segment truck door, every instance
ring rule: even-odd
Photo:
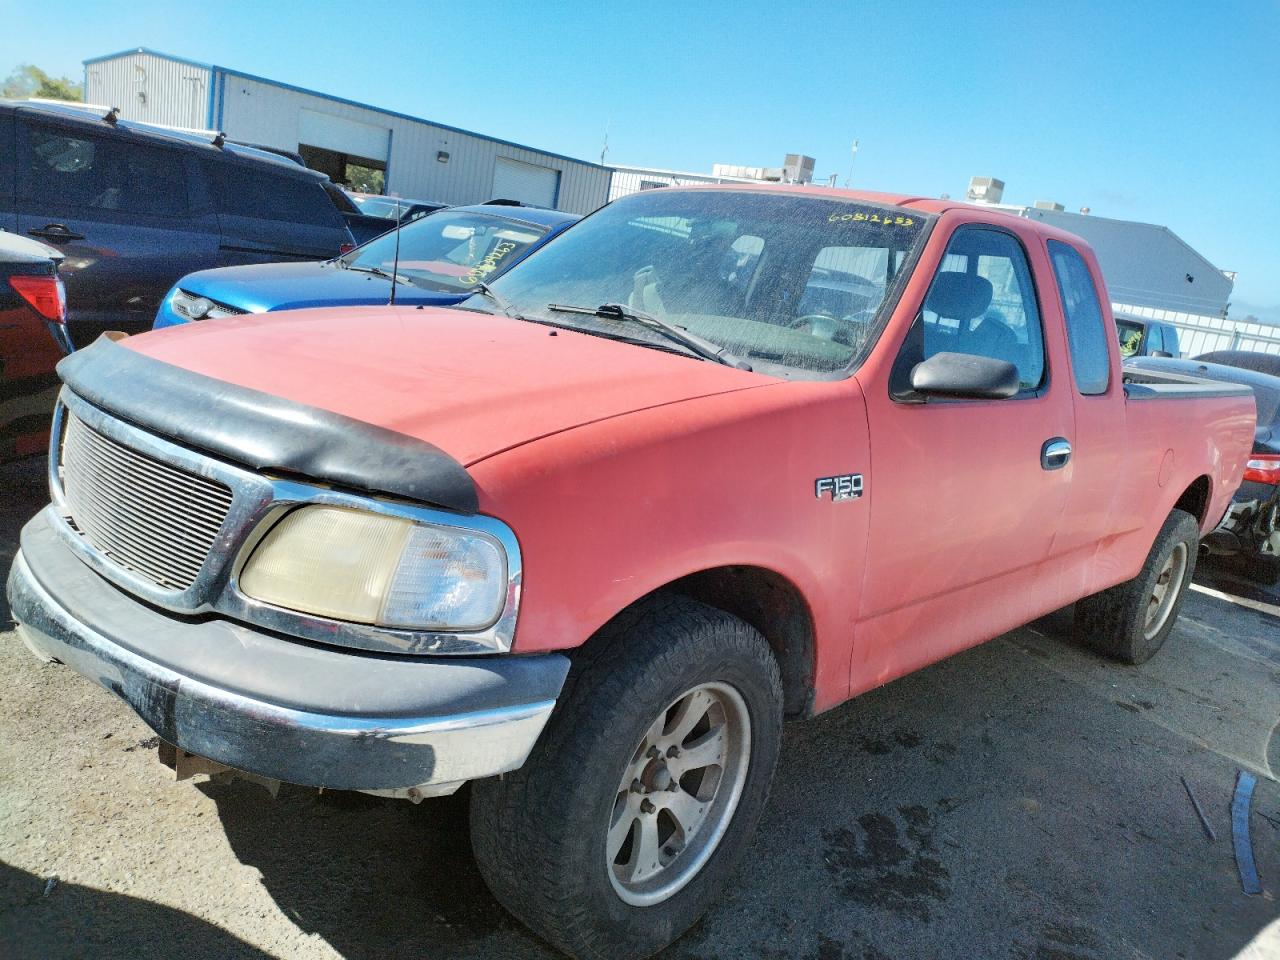
[[[1104,310],[1099,284],[1082,251],[1067,243],[1051,239],[1046,244],[1068,340],[1071,375],[1069,384],[1075,409],[1075,427],[1068,499],[1052,549],[1065,574],[1081,578],[1077,593],[1091,592],[1088,577],[1101,572],[1094,569],[1094,553],[1103,535],[1118,534],[1139,526],[1141,511],[1120,512],[1116,506],[1125,484],[1117,481],[1129,463],[1128,444],[1132,442],[1125,425],[1125,406],[1118,357],[1113,360],[1108,332],[1113,327]],[[1150,329],[1158,331],[1160,326],[1152,322]]]
[[[866,482],[872,509],[866,566],[851,678],[855,693],[988,638],[1053,608],[1044,604],[1054,589],[1039,579],[1039,565],[1048,557],[1067,494],[1063,471],[1041,459],[1050,444],[1071,438],[1073,414],[1070,393],[1050,365],[1034,276],[1021,241],[1011,231],[969,223],[955,229],[913,323],[900,345],[888,384],[864,384],[870,421],[871,467]],[[939,352],[975,354],[1009,361],[1019,369],[1021,392],[1006,400],[939,400],[910,395],[909,374],[914,365]]]

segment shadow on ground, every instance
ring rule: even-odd
[[[23,906],[22,928],[3,931],[4,955],[17,960],[28,958],[126,956],[143,960],[169,960],[178,955],[177,944],[182,955],[199,958],[227,958],[231,960],[268,960],[271,955],[239,939],[218,927],[182,911],[126,895],[43,878],[0,862],[0,897],[5,903]]]

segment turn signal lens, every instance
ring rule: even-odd
[[[1269,484],[1280,484],[1280,454],[1261,454],[1253,453],[1245,465],[1243,480]]]
[[[49,275],[38,276],[28,275],[11,276],[9,281],[14,290],[39,314],[45,319],[59,323],[66,323],[66,301],[65,288],[61,278]]]

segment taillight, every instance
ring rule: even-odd
[[[344,255],[354,250],[355,248],[355,243],[344,243],[340,245],[339,255]]]
[[[10,286],[45,319],[64,324],[66,320],[66,301],[65,288],[62,280],[55,276],[39,276],[19,275],[10,278]]]
[[[1245,465],[1244,480],[1268,484],[1280,484],[1280,454],[1263,454],[1253,453]]]

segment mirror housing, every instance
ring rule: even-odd
[[[912,368],[910,380],[913,391],[926,397],[939,397],[963,399],[1007,399],[1017,394],[1020,388],[1018,372],[1014,364],[993,358],[960,353],[940,352]]]

